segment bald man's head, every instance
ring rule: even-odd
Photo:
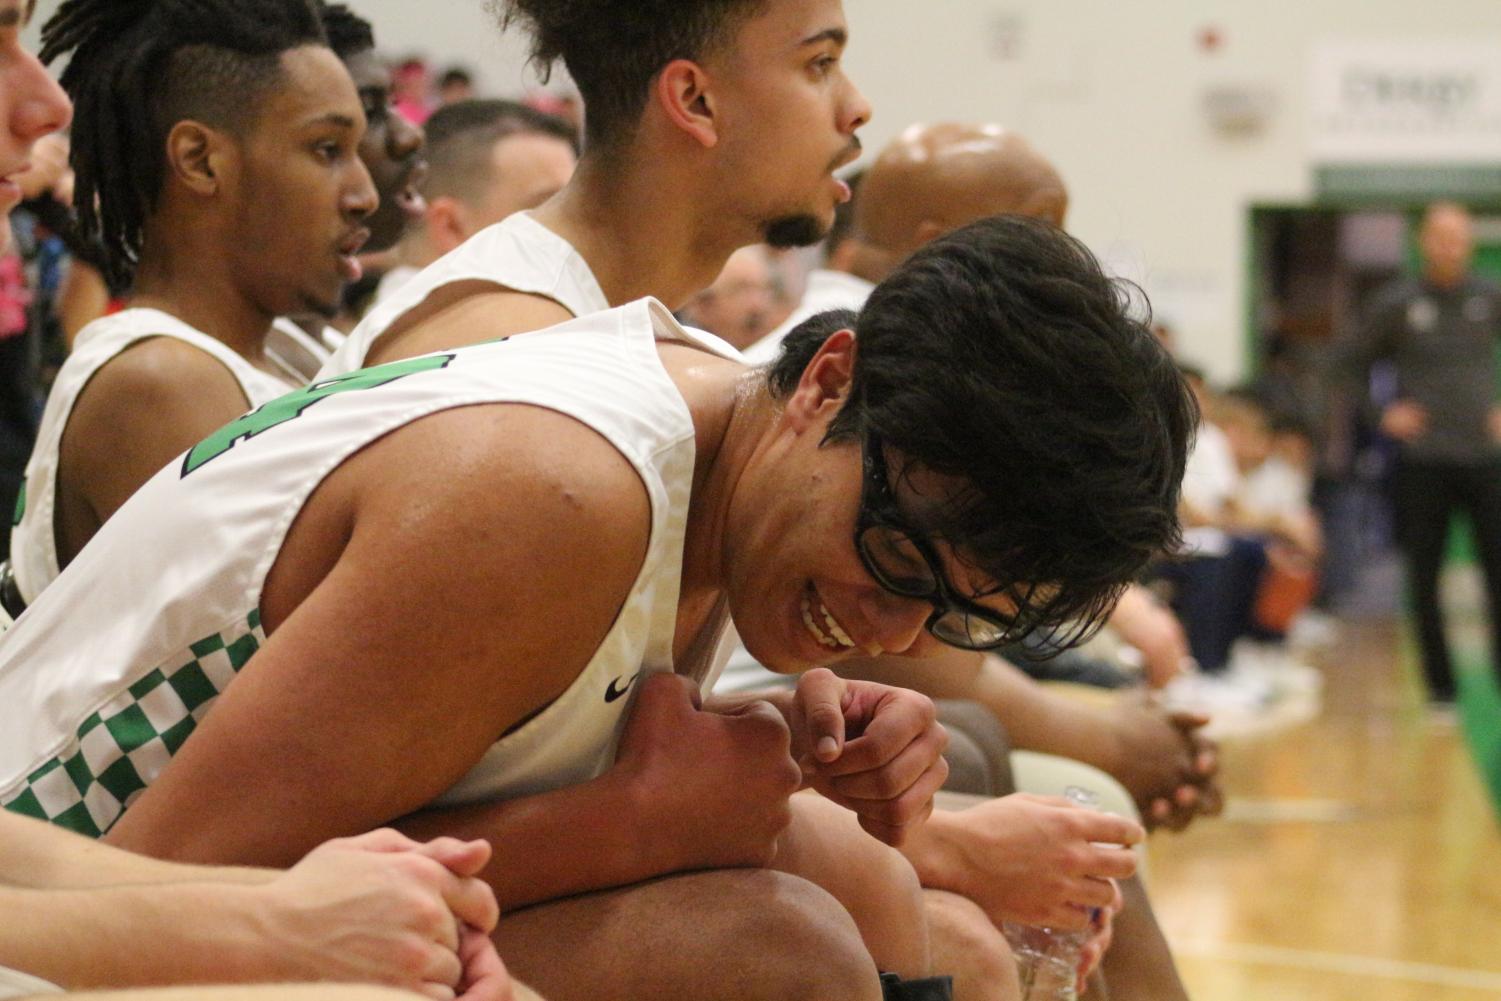
[[[855,230],[861,242],[890,260],[888,270],[930,240],[985,217],[1001,214],[1016,214],[1042,219],[1062,228],[1068,205],[1067,189],[1055,168],[1020,136],[997,125],[945,124],[912,126],[886,147],[866,174],[856,209]]]
[[[1473,221],[1470,212],[1463,206],[1455,202],[1441,201],[1429,205],[1424,215],[1419,236],[1419,243],[1424,262],[1425,273],[1430,281],[1442,287],[1452,287],[1462,283],[1469,274],[1474,253]]]

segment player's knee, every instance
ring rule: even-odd
[[[956,996],[974,1001],[1018,1001],[1021,995],[1015,957],[1004,937],[980,907],[966,898],[941,891],[926,891],[926,901],[933,937],[933,964],[935,973],[953,976]]]
[[[804,879],[771,871],[750,872],[753,904],[746,908],[746,918],[739,927],[735,944],[765,975],[765,982],[757,994],[768,998],[815,1001],[879,1001],[881,993],[876,965],[851,917],[829,893]]]
[[[907,978],[926,977],[929,967],[928,931],[924,907],[923,889],[912,865],[896,850],[872,838],[861,845],[856,858],[850,859],[850,871],[861,875],[853,892],[856,899],[850,910],[859,915],[858,923],[870,952],[882,971],[897,973]]]
[[[1020,993],[1016,960],[1003,935],[987,920],[965,922],[960,925],[957,946],[968,959],[967,978],[970,982],[983,985],[984,993],[970,992],[987,1001],[1018,1001]]]

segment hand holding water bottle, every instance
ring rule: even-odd
[[[1101,960],[1110,942],[1114,915],[1121,908],[1121,897],[1114,883],[1110,882],[1111,902],[1088,910],[1086,926],[1081,928],[1069,921],[1069,927],[1053,927],[1004,922],[1003,929],[1016,957],[1024,1001],[1075,1001],[1084,988],[1084,981]],[[1092,791],[1070,786],[1065,792],[1067,801],[1088,809],[1097,809],[1098,798]]]

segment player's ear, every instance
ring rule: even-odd
[[[169,175],[190,191],[204,197],[213,197],[222,191],[226,176],[232,172],[231,161],[237,158],[238,153],[236,145],[226,133],[193,120],[182,120],[175,124],[169,133],[166,142],[166,162]]]
[[[830,335],[808,363],[784,406],[784,415],[795,431],[814,430],[821,434],[824,426],[844,404],[852,379],[856,353],[855,331],[844,329]]]
[[[698,64],[688,59],[678,59],[668,64],[658,75],[653,86],[653,98],[666,120],[674,127],[706,148],[713,148],[718,141],[714,102],[710,90],[710,75]]]
[[[446,254],[464,242],[471,233],[467,212],[461,202],[454,198],[446,196],[439,196],[430,200],[423,221],[432,249],[441,254]]]

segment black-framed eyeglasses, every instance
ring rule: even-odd
[[[935,609],[924,626],[934,637],[951,646],[972,650],[988,650],[1018,641],[1031,632],[1035,624],[1028,616],[1009,617],[961,596],[945,577],[941,560],[931,541],[905,524],[891,486],[881,440],[875,432],[869,432],[864,443],[862,492],[854,539],[857,550],[866,569],[882,588],[897,596],[928,601]]]

